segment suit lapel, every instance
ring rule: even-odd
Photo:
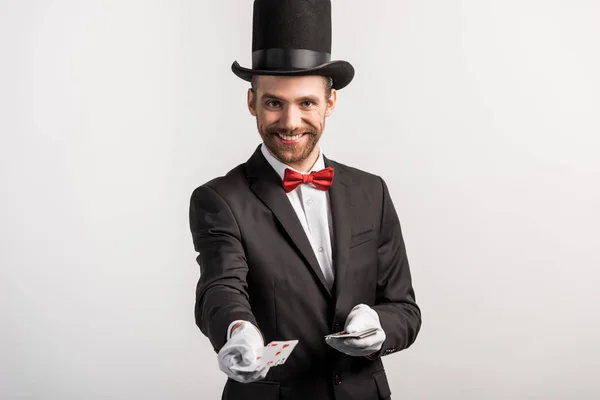
[[[337,298],[341,290],[344,286],[344,282],[348,261],[347,259],[348,255],[351,231],[350,218],[350,213],[354,211],[351,202],[348,186],[352,183],[350,177],[334,162],[324,157],[325,165],[334,168],[334,180],[329,192],[330,203],[332,215],[333,233],[333,263],[335,271],[334,296]]]
[[[316,276],[321,287],[329,294],[331,294],[328,288],[323,274],[313,250],[304,230],[281,184],[281,179],[269,164],[260,151],[260,145],[246,164],[246,168],[247,176],[250,182],[250,188],[273,213],[278,220],[301,255],[303,259],[310,267]]]

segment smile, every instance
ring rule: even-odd
[[[277,133],[277,135],[283,142],[288,143],[296,143],[300,141],[305,134],[302,134],[290,136]]]

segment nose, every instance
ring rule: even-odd
[[[288,105],[282,112],[280,120],[282,127],[290,131],[294,130],[301,127],[302,116],[301,115],[301,111],[294,106]]]

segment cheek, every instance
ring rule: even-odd
[[[305,117],[305,121],[309,123],[311,125],[317,127],[322,127],[324,118],[324,113],[320,110],[316,111],[317,110],[314,111],[306,114]]]
[[[259,122],[260,125],[267,126],[271,125],[277,121],[278,119],[277,114],[272,112],[267,112],[263,110],[257,110],[257,118]]]

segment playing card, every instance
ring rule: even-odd
[[[269,343],[265,346],[263,356],[262,363],[261,365],[268,367],[269,367],[273,366],[275,354],[280,350],[282,346],[280,343],[283,343],[281,342],[274,341]]]
[[[289,341],[275,341],[271,342],[257,352],[256,359],[253,364],[244,366],[236,365],[231,367],[231,369],[242,372],[250,372],[259,370],[265,367],[272,367],[284,364],[297,344],[299,340],[293,340]]]
[[[360,339],[376,334],[377,330],[377,328],[370,328],[365,330],[352,333],[349,333],[345,331],[343,331],[327,335],[324,337],[333,339],[340,338],[351,338]]]
[[[267,359],[267,366],[274,366],[281,365],[285,363],[297,344],[299,340],[293,340],[289,341],[276,341],[271,343],[277,345],[274,346],[275,352],[269,355]]]
[[[362,339],[376,334],[378,330],[377,328],[372,328],[366,330],[349,334],[348,335],[347,337],[350,338]]]

